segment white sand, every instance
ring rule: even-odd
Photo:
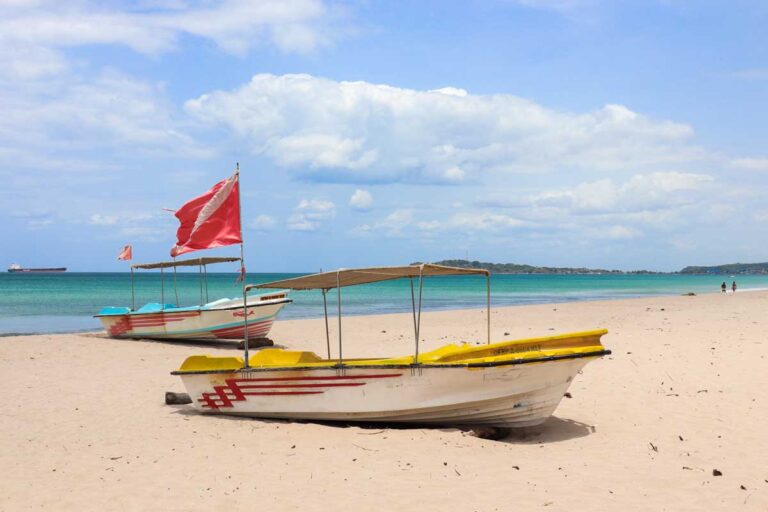
[[[651,298],[493,309],[493,340],[605,327],[611,331],[603,341],[615,354],[587,365],[549,422],[502,441],[481,440],[455,429],[366,429],[198,415],[190,406],[165,406],[163,400],[165,390],[184,391],[180,381],[168,373],[193,353],[234,354],[236,349],[106,339],[90,335],[61,335],[0,338],[0,383],[5,401],[0,416],[0,510],[387,510],[570,510],[768,510],[768,318],[768,292],[742,294]],[[410,314],[345,318],[345,356],[407,354],[413,349]],[[424,314],[425,350],[453,340],[485,340],[481,310]],[[271,337],[288,347],[326,351],[322,319],[276,323]]]

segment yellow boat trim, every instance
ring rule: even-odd
[[[609,331],[605,329],[596,330],[542,337],[498,342],[489,345],[449,344],[432,351],[419,354],[418,362],[424,366],[437,365],[457,365],[532,360],[546,358],[560,358],[604,351],[600,338]],[[331,367],[339,364],[338,359],[323,359],[313,352],[305,351],[295,351],[271,348],[260,350],[250,358],[250,367],[258,369],[265,368],[288,368],[292,367],[311,368]],[[202,355],[196,355],[187,358],[176,373],[193,373],[215,371],[237,370],[243,367],[243,359],[239,357],[226,357]],[[382,358],[342,359],[343,365],[351,367],[382,366],[399,366],[414,364],[414,356],[404,356],[392,358]]]

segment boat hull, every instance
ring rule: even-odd
[[[540,424],[552,415],[573,379],[588,361],[600,355],[578,357],[521,364],[504,364],[478,367],[458,366],[423,366],[336,368],[320,368],[308,370],[238,370],[227,373],[180,374],[196,408],[203,412],[257,417],[336,421],[404,423],[454,425],[483,425],[499,427],[522,427]]]
[[[178,340],[242,340],[245,336],[242,301],[241,305],[224,308],[187,308],[180,310],[168,310],[149,313],[137,313],[98,315],[109,336],[117,338],[144,338]],[[251,305],[249,299],[248,313],[248,339],[264,337],[268,334],[278,313],[290,300],[286,299],[281,301]]]

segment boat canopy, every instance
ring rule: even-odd
[[[208,295],[207,265],[217,263],[233,262],[242,261],[242,258],[232,257],[200,257],[198,258],[151,263],[134,264],[130,266],[131,274],[131,307],[130,311],[136,311],[135,304],[135,295],[134,270],[139,269],[160,269],[161,291],[161,304],[165,304],[165,281],[163,269],[169,268],[173,268],[173,285],[176,302],[175,306],[178,307],[179,301],[178,290],[176,280],[176,267],[199,267],[200,275],[200,307],[209,302]]]
[[[453,275],[489,275],[489,271],[484,269],[477,269],[453,267],[431,264],[382,267],[375,267],[351,269],[343,269],[265,283],[247,286],[248,289],[257,288],[304,290],[320,289],[325,290],[341,287],[405,278],[417,278],[430,276]]]
[[[338,325],[338,365],[343,367],[342,346],[342,312],[341,287],[407,278],[410,279],[411,298],[413,313],[415,352],[414,361],[418,361],[423,288],[424,277],[458,275],[484,275],[486,279],[486,308],[487,340],[490,344],[490,272],[485,269],[452,267],[425,263],[400,266],[360,268],[352,269],[341,269],[260,284],[246,285],[245,290],[256,288],[303,290],[322,290],[328,359],[331,358],[327,300],[326,296],[330,289],[336,289]],[[414,292],[414,279],[418,279],[418,295]]]
[[[133,269],[158,269],[188,266],[198,266],[216,263],[231,262],[240,261],[240,258],[234,257],[201,257],[191,259],[152,263],[134,264],[130,267]]]

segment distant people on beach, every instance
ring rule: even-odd
[[[737,290],[737,285],[735,281],[733,281],[732,284],[732,290],[734,294]]]
[[[723,282],[721,285],[721,291],[722,293],[726,293],[727,287],[726,282]]]

